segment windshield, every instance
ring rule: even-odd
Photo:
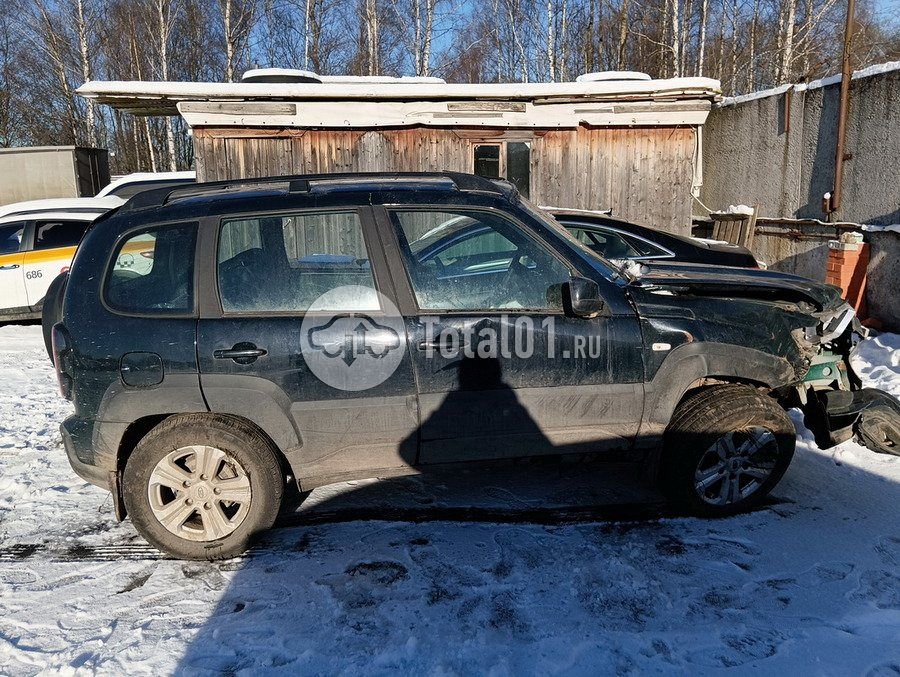
[[[558,221],[550,214],[536,207],[520,195],[520,203],[530,214],[547,225],[562,238],[590,258],[601,263],[613,276],[631,282],[631,277],[623,267],[603,257],[582,242],[573,235]]]

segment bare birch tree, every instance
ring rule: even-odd
[[[226,82],[234,82],[238,61],[246,47],[253,27],[256,13],[256,8],[253,0],[218,0],[222,22],[225,53],[225,63],[224,74]]]
[[[701,0],[700,23],[697,68],[696,70],[697,76],[703,76],[705,65],[705,56],[707,32],[707,23],[709,4],[709,0]]]
[[[159,75],[161,80],[166,81],[170,79],[169,43],[172,32],[175,14],[177,10],[176,0],[153,0],[153,30],[155,34],[156,49],[159,68]],[[167,155],[169,170],[174,172],[177,168],[177,162],[173,124],[171,116],[165,116],[164,121]]]

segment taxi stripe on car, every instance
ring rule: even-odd
[[[66,262],[70,261],[73,257],[77,247],[66,247],[53,249],[29,251],[25,252],[25,264],[37,264],[55,261]]]

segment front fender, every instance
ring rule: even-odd
[[[642,446],[649,447],[657,445],[676,407],[691,386],[703,378],[715,378],[756,383],[772,389],[795,383],[799,378],[788,359],[743,346],[704,342],[695,342],[678,346],[667,356],[645,388],[646,405],[638,438]]]

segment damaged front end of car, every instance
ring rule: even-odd
[[[641,316],[688,317],[687,327],[696,339],[752,348],[785,359],[794,374],[769,381],[771,392],[785,408],[797,407],[803,411],[806,423],[821,448],[828,448],[854,437],[873,451],[900,455],[900,401],[883,390],[864,387],[851,362],[854,349],[869,331],[860,324],[853,308],[841,296],[840,288],[781,272],[669,263],[652,263],[628,271],[629,287]],[[745,375],[762,383],[757,374],[749,373]]]
[[[793,338],[807,357],[809,367],[802,381],[785,394],[785,406],[797,406],[804,412],[804,424],[813,432],[819,448],[828,448],[855,437],[858,442],[879,453],[900,454],[900,402],[892,395],[879,389],[862,387],[862,382],[852,365],[851,357],[858,342],[868,336],[868,330],[860,324],[853,308],[846,302],[837,307],[811,315],[819,322],[810,326],[793,330]]]

